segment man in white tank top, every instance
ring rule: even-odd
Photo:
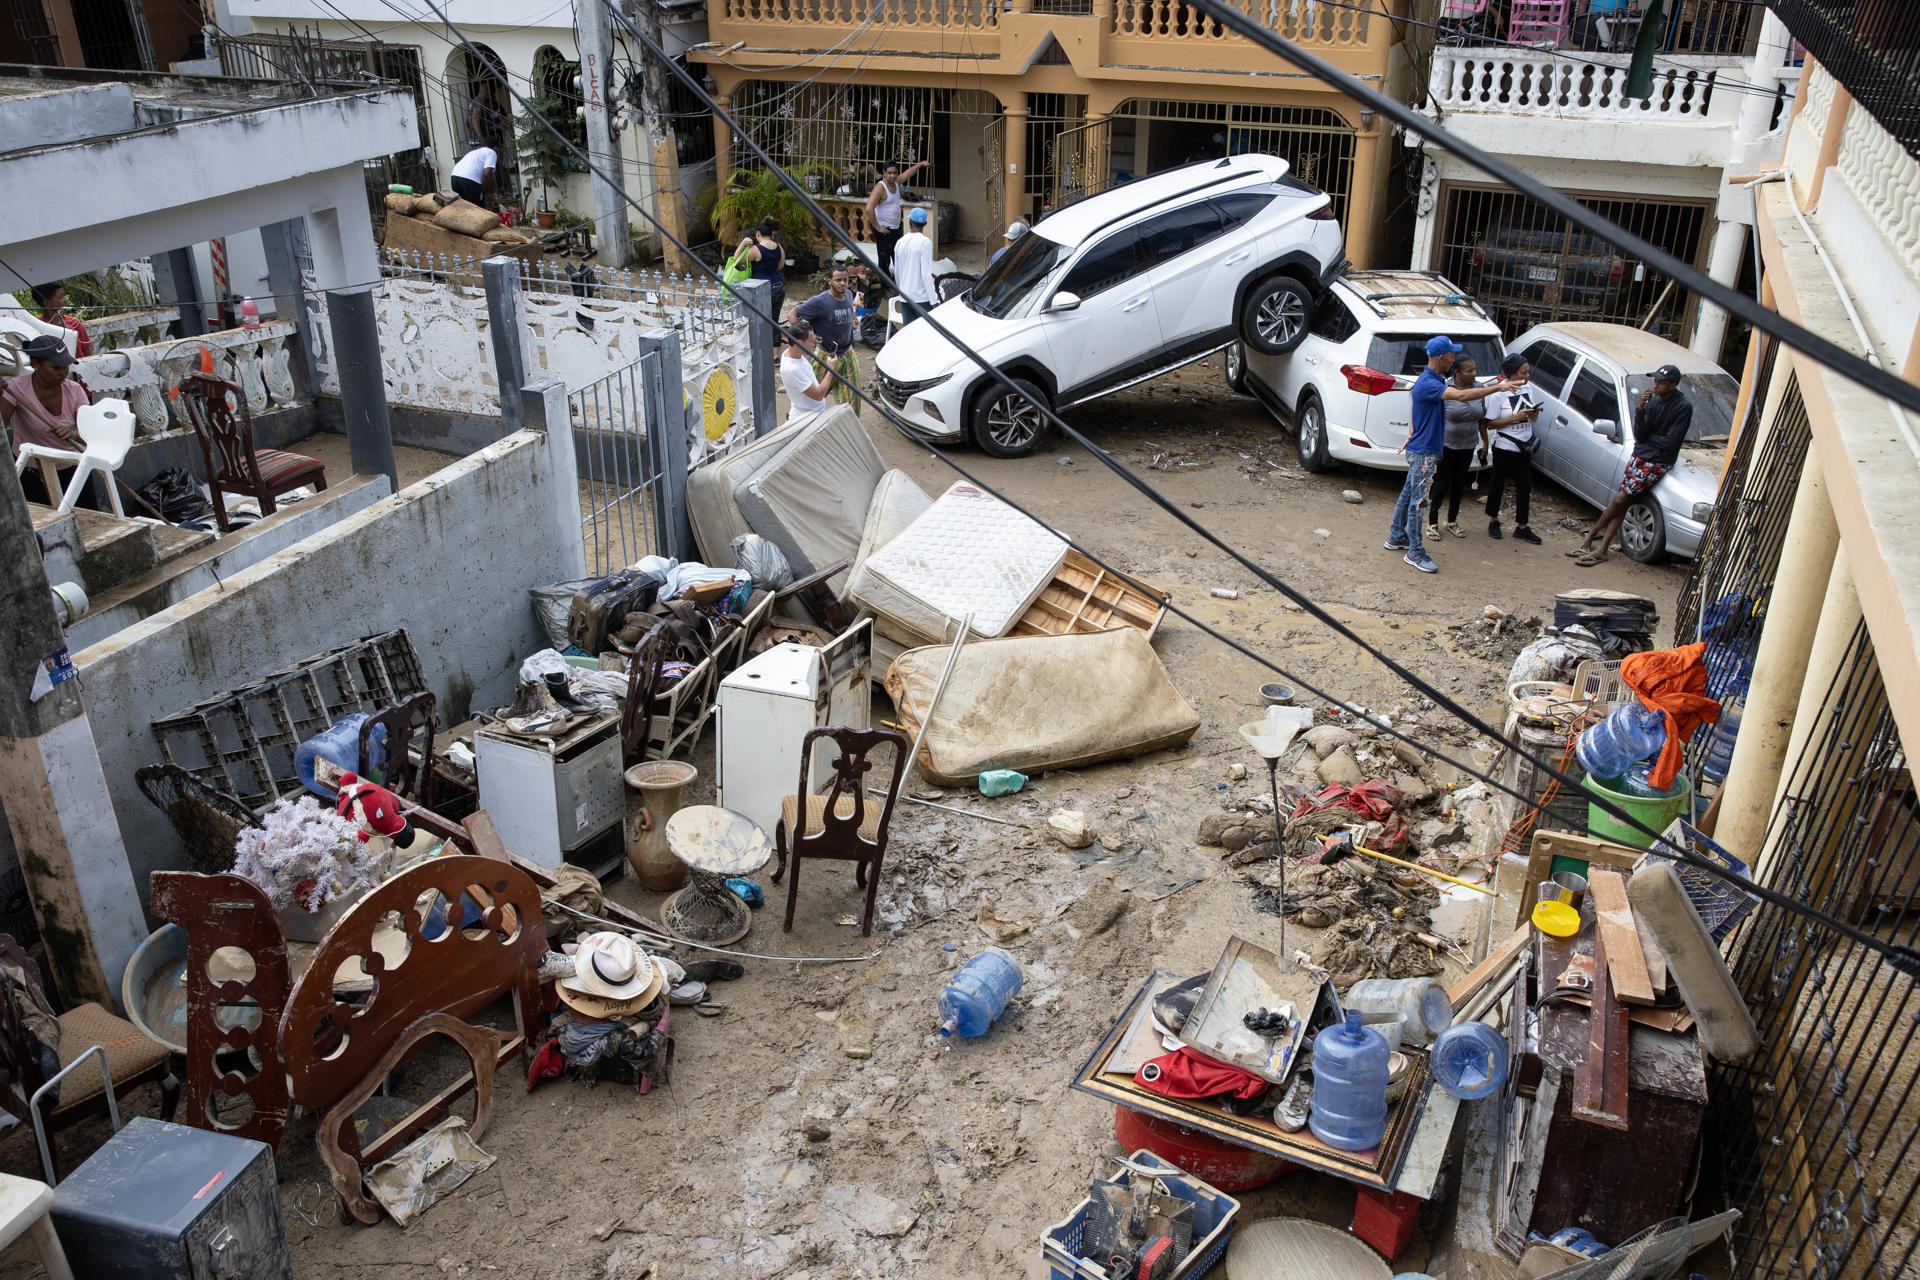
[[[902,234],[903,184],[928,164],[922,159],[903,171],[898,161],[889,161],[882,167],[882,176],[871,191],[866,203],[866,215],[876,230],[876,247],[879,267],[885,275],[893,275],[893,252]]]

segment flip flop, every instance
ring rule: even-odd
[[[1606,562],[1610,557],[1606,554],[1594,554],[1590,553],[1579,558],[1575,561],[1577,567],[1591,567]]]
[[[1570,558],[1580,558],[1592,554],[1592,549],[1584,543],[1574,548],[1563,551],[1563,555]]]

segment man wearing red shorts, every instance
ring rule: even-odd
[[[1577,557],[1577,565],[1590,566],[1605,562],[1628,507],[1638,496],[1651,490],[1675,463],[1692,423],[1691,401],[1677,388],[1683,374],[1671,363],[1651,372],[1652,387],[1641,394],[1632,425],[1635,444],[1618,491],[1597,519],[1577,550],[1566,553]]]

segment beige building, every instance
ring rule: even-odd
[[[814,174],[823,195],[838,196],[850,229],[861,229],[859,208],[886,158],[930,161],[913,185],[941,202],[943,239],[989,240],[1014,217],[1029,217],[1086,192],[1189,162],[1232,152],[1267,151],[1287,157],[1298,176],[1331,192],[1346,227],[1349,256],[1359,265],[1372,265],[1385,208],[1392,139],[1372,113],[1175,0],[877,0],[872,7],[850,0],[713,0],[708,10],[710,44],[697,53],[723,102],[781,165]],[[1302,0],[1253,0],[1249,11],[1273,30],[1375,86],[1405,97],[1409,54],[1399,38],[1408,0],[1348,5]],[[749,162],[723,127],[715,139],[720,177]]]

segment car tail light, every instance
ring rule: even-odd
[[[1611,260],[1608,279],[1611,286],[1618,286],[1622,282],[1625,272],[1624,260],[1616,255]]]
[[[1350,389],[1365,395],[1379,395],[1394,390],[1397,382],[1394,376],[1365,366],[1348,364],[1341,367],[1341,371]]]
[[[1337,216],[1330,202],[1328,204],[1309,212],[1305,215],[1309,220],[1337,221]]]

